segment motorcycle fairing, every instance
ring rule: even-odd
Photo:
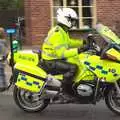
[[[79,80],[84,80],[93,81],[95,77],[94,73],[88,69],[86,65],[83,64],[83,60],[86,60],[88,57],[89,56],[91,55],[86,53],[82,53],[77,56],[72,57],[67,60],[69,62],[73,64],[77,64],[78,66],[78,70],[76,74],[76,76],[75,76],[73,81],[76,83],[79,83],[81,81]]]
[[[96,55],[92,55],[86,52],[84,53],[79,54],[79,56],[73,58],[69,58],[68,61],[68,62],[72,63],[76,63],[79,67],[78,71],[74,80],[77,83],[81,81],[82,80],[92,81],[97,77],[102,80],[104,79],[107,82],[113,83],[114,82],[120,78],[120,64],[114,61],[106,59],[102,59],[98,56]]]
[[[82,60],[82,65],[83,63],[85,68],[86,67],[95,74],[98,78],[103,79],[107,82],[112,82],[110,83],[114,82],[120,78],[120,71],[119,67],[120,69],[120,64],[114,61],[109,60],[105,59],[101,59],[100,57],[95,55],[92,55],[90,56],[86,59]]]

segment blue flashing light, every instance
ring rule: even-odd
[[[5,31],[9,34],[13,34],[17,31],[15,29],[11,28],[12,29],[8,29]]]

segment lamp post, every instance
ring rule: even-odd
[[[11,59],[12,71],[13,73],[14,67],[14,56],[13,43],[13,34],[15,33],[15,29],[7,29],[6,31],[10,38],[10,47],[11,55]]]

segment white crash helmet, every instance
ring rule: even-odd
[[[72,9],[71,8],[60,8],[57,10],[57,22],[60,23],[68,27],[68,28],[72,28],[74,25],[73,25],[73,22],[74,24],[76,23],[74,23],[78,19],[77,13]],[[76,20],[74,21],[74,20]],[[74,22],[73,21],[74,21]]]

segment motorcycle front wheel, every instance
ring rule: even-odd
[[[110,90],[108,91],[106,96],[105,97],[105,102],[108,108],[113,112],[119,115],[120,115],[120,95],[114,87],[112,89],[108,89]]]
[[[21,89],[16,86],[14,86],[13,96],[14,98],[15,103],[19,106],[18,107],[27,112],[40,112],[44,110],[48,105],[50,103],[50,99],[40,99],[40,98],[39,94],[35,93],[32,93],[28,91]]]

